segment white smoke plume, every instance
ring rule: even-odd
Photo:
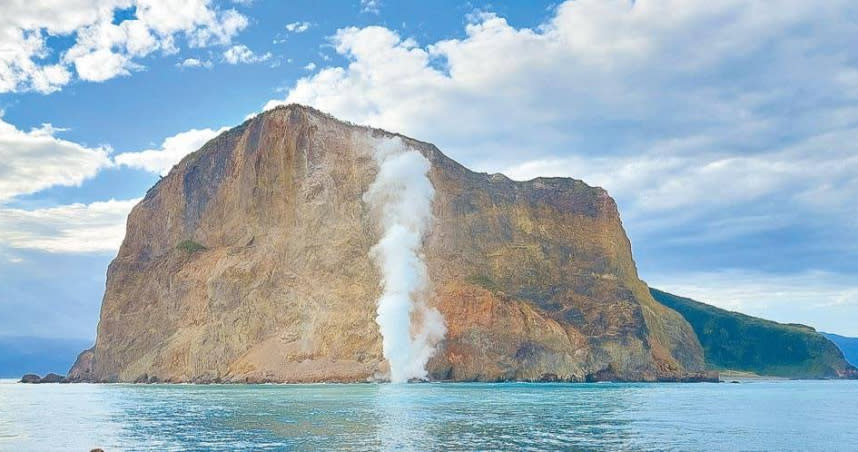
[[[376,318],[383,340],[383,352],[390,365],[390,381],[394,383],[406,382],[411,379],[427,379],[425,366],[446,331],[441,313],[425,304],[430,288],[426,265],[421,251],[423,239],[432,221],[432,204],[434,189],[428,177],[430,162],[418,151],[407,148],[399,137],[374,140],[374,157],[379,166],[379,172],[363,198],[378,218],[383,231],[382,237],[369,253],[382,273],[383,292],[378,301]]]

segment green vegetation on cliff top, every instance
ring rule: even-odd
[[[707,367],[718,370],[738,370],[764,375],[792,378],[836,378],[850,374],[855,375],[855,369],[849,365],[836,345],[811,327],[795,324],[783,324],[717,308],[688,298],[681,297],[654,289],[649,290],[657,301],[678,312],[691,324],[703,347]]]

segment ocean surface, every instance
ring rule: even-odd
[[[46,385],[0,384],[0,451],[88,451],[95,446],[112,451],[305,451],[328,450],[344,451],[567,450],[710,451],[858,451],[858,381],[754,381],[737,384],[528,384],[290,385]]]

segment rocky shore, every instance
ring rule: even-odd
[[[27,374],[23,375],[19,381],[20,383],[33,384],[58,383],[69,383],[70,381],[67,377],[53,373],[49,373],[43,377],[35,374]]]

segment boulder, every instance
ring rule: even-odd
[[[40,383],[41,379],[38,375],[34,374],[26,374],[21,378],[20,382],[23,383],[29,383],[31,384]]]
[[[63,376],[53,373],[49,373],[41,379],[38,383],[63,383],[68,381],[65,376]]]

